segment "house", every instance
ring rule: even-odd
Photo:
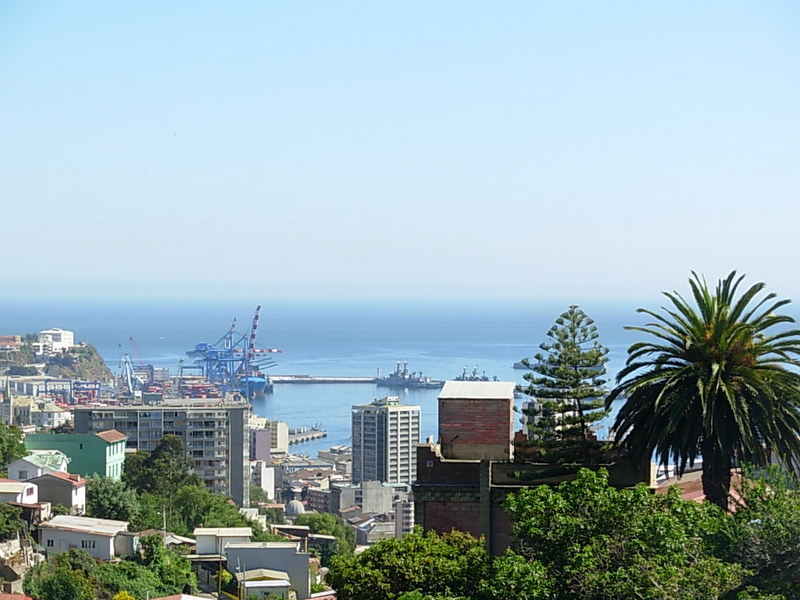
[[[72,514],[82,515],[85,511],[86,505],[86,480],[79,475],[62,472],[49,472],[28,480],[32,483],[36,483],[39,490],[39,500],[49,502],[55,505],[59,504],[69,508]]]
[[[196,554],[201,555],[220,555],[224,554],[225,548],[232,543],[249,543],[252,536],[252,529],[249,527],[236,527],[234,528],[196,528],[193,533],[196,540]]]
[[[236,571],[235,575],[240,593],[240,597],[248,598],[255,596],[262,598],[267,597],[271,598],[276,597],[284,599],[290,598],[290,592],[291,586],[289,574],[283,571],[279,571],[267,569],[251,569],[244,571]]]
[[[120,480],[124,464],[127,436],[113,429],[94,433],[41,433],[25,435],[24,441],[26,448],[30,450],[61,450],[70,460],[69,471],[87,477],[98,475]]]
[[[37,429],[51,429],[62,425],[71,420],[71,412],[51,401],[33,397],[18,397],[13,399],[13,423],[18,427],[33,426]]]
[[[121,554],[125,554],[125,548],[129,542],[123,534],[127,532],[129,522],[78,516],[60,515],[40,524],[40,542],[48,554],[58,553],[74,548],[81,549],[98,559],[109,560]],[[116,542],[120,535],[120,543]]]
[[[238,565],[245,565],[240,570],[264,569],[288,574],[291,589],[295,591],[298,599],[304,599],[309,597],[311,589],[309,563],[309,553],[301,551],[299,542],[249,542],[247,543],[232,543],[227,545],[225,552],[229,572],[235,572]]]
[[[23,504],[34,504],[38,503],[38,487],[34,483],[18,481],[9,479],[0,479],[0,503],[4,503],[15,502]]]
[[[69,461],[67,457],[64,453],[57,450],[35,450],[26,456],[14,461],[7,466],[8,477],[15,480],[24,481],[37,477],[49,472],[67,472]]]

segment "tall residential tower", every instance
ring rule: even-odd
[[[416,480],[416,448],[420,438],[421,410],[419,406],[403,405],[395,395],[376,400],[372,404],[352,406],[352,448],[353,454],[352,481],[357,484],[363,481],[380,481],[386,483],[411,483]]]

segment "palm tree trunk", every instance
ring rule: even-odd
[[[730,454],[725,452],[719,445],[712,440],[703,440],[702,445],[702,457],[703,461],[702,472],[702,479],[703,489],[706,499],[726,511],[728,510],[730,484],[731,480],[731,469],[732,463]]]

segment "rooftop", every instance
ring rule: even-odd
[[[299,542],[289,541],[287,542],[256,542],[234,543],[228,544],[226,548],[229,549],[242,549],[246,548],[250,549],[254,548],[271,549],[286,549],[290,548],[298,550]]]
[[[493,382],[454,381],[446,381],[439,395],[439,399],[508,399],[514,400],[514,390],[517,385],[513,382]]]
[[[0,479],[0,493],[19,493],[23,491],[28,487],[35,484],[13,480],[7,479]]]
[[[128,436],[114,429],[110,429],[112,430],[108,430],[96,433],[96,436],[99,437],[108,443],[115,443],[121,441],[127,440]]]
[[[252,529],[249,527],[235,527],[233,528],[195,528],[193,535],[196,537],[203,535],[213,535],[217,537],[231,537],[238,536],[247,537],[252,536]]]
[[[44,522],[39,525],[40,528],[48,528],[101,535],[109,536],[113,536],[122,531],[127,530],[128,522],[124,521],[67,515],[59,515],[48,521]]]
[[[31,481],[33,481],[47,477],[51,477],[63,481],[71,483],[73,487],[80,487],[86,485],[86,480],[79,475],[56,471],[57,472],[43,473],[40,477],[31,478]]]
[[[32,450],[29,454],[21,459],[35,466],[55,470],[59,470],[67,464],[68,460],[65,454],[58,450]]]

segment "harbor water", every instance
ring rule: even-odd
[[[394,370],[399,362],[406,362],[409,370],[437,380],[453,379],[467,369],[499,380],[521,383],[523,371],[513,369],[513,363],[536,353],[554,320],[567,306],[515,302],[472,304],[417,303],[413,304],[329,304],[309,303],[263,303],[257,341],[261,346],[281,349],[270,375],[302,375],[340,377],[375,377],[379,368],[382,376]],[[167,367],[176,375],[181,360],[190,365],[186,352],[200,342],[214,343],[228,331],[235,317],[238,331],[248,332],[256,303],[189,304],[173,303],[104,304],[35,302],[0,305],[4,319],[0,326],[0,334],[25,334],[56,326],[74,331],[77,340],[94,344],[113,372],[118,373],[123,354],[145,363]],[[390,389],[370,383],[277,384],[273,393],[253,401],[253,411],[259,415],[287,422],[291,428],[318,425],[328,432],[328,437],[292,446],[293,452],[315,456],[317,451],[333,445],[350,445],[350,407],[389,395],[398,395],[404,403],[422,406],[422,439],[436,435],[438,389]],[[626,349],[637,337],[622,326],[641,323],[634,306],[581,306],[596,322],[602,343],[610,349],[608,368],[610,381],[624,363]]]

